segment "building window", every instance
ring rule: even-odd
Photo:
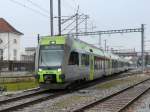
[[[0,44],[4,42],[2,41],[4,40],[0,39]]]
[[[3,49],[0,49],[0,60],[3,60]]]
[[[17,60],[17,50],[15,48],[13,52],[14,58],[14,60]]]
[[[14,44],[18,43],[17,42],[16,38],[15,40],[14,38]]]

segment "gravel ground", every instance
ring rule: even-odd
[[[37,91],[35,90],[39,88],[34,88],[30,89],[21,91],[11,92],[4,92],[1,94],[0,95],[0,101],[10,98],[10,97],[21,96],[21,95],[30,93],[31,91],[35,92],[33,91]]]
[[[149,76],[143,75],[134,75],[136,76],[125,77],[127,78],[118,79],[111,81],[105,82],[101,84],[96,85],[92,87],[87,88],[73,93],[64,95],[60,97],[39,103],[40,104],[33,105],[29,107],[27,107],[23,109],[17,110],[20,112],[64,112],[71,111],[82,106],[87,105],[87,104],[103,98],[116,92],[134,84],[138,82],[147,78],[149,78]]]
[[[122,112],[150,112],[150,89],[146,94],[141,97],[128,108]]]

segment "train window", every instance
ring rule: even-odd
[[[113,68],[116,68],[116,60],[113,60]]]
[[[79,65],[79,54],[76,52],[71,52],[69,60],[69,65]]]
[[[103,60],[102,65],[103,70],[105,67],[105,60]]]
[[[94,67],[97,71],[98,68],[97,61],[95,61]]]
[[[105,61],[101,60],[101,69],[105,68],[104,67],[104,62]]]
[[[102,69],[102,59],[100,62],[100,69]]]
[[[101,59],[98,64],[100,66],[98,66],[100,70],[101,68]]]
[[[109,68],[109,62],[110,61],[106,60],[106,68],[110,69]]]
[[[114,68],[117,68],[117,64],[115,59],[114,64]]]
[[[98,69],[97,60],[98,62],[97,58],[98,57],[94,57],[94,69],[98,70],[96,69]]]
[[[116,61],[114,59],[113,64],[113,68],[116,68],[116,63],[115,65]]]
[[[103,63],[105,65],[103,66],[106,70],[106,66],[107,64],[105,59]]]
[[[101,69],[101,64],[100,66],[101,60],[99,60],[98,63],[98,68]]]
[[[95,69],[102,69],[102,59],[98,57],[95,57]]]
[[[89,66],[89,55],[85,54],[82,54],[81,57],[81,64],[87,66]]]
[[[101,64],[103,64],[103,60],[100,60],[100,69],[103,69],[103,65]]]

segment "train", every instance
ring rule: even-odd
[[[114,74],[128,70],[130,67],[130,62],[127,60],[114,54],[104,51],[104,50],[89,44],[85,42],[75,38],[68,36],[55,36],[51,37],[49,36],[45,36],[40,38],[39,43],[36,50],[36,58],[35,68],[36,78],[38,81],[41,88],[45,87],[46,88],[53,89],[57,89],[66,88],[74,82],[83,80],[86,81],[91,81],[105,76],[109,76]]]

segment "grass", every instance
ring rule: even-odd
[[[16,91],[29,89],[33,88],[38,87],[38,83],[35,81],[27,81],[29,82],[25,81],[27,82],[20,82],[6,83],[0,84],[1,87],[5,87],[7,90],[8,91]]]
[[[30,82],[35,81],[35,78],[31,76],[29,77],[0,77],[0,84],[8,83],[12,83],[23,82]]]
[[[96,86],[96,88],[99,88],[99,89],[108,89],[112,87],[113,87],[122,83],[125,82],[122,80],[122,81],[121,80],[119,81],[119,80],[118,81],[112,81],[107,83],[104,83]],[[122,81],[123,81],[123,82]]]
[[[55,107],[64,108],[65,106],[65,108],[72,105],[73,104],[80,101],[84,100],[86,97],[80,96],[70,96],[70,97],[64,100],[65,99],[63,99],[58,102],[54,103],[53,107],[54,106]]]
[[[97,89],[109,89],[116,86],[126,83],[133,83],[141,81],[145,79],[147,79],[147,77],[135,76],[132,76],[122,79],[113,80],[108,82],[97,85],[96,86]]]

